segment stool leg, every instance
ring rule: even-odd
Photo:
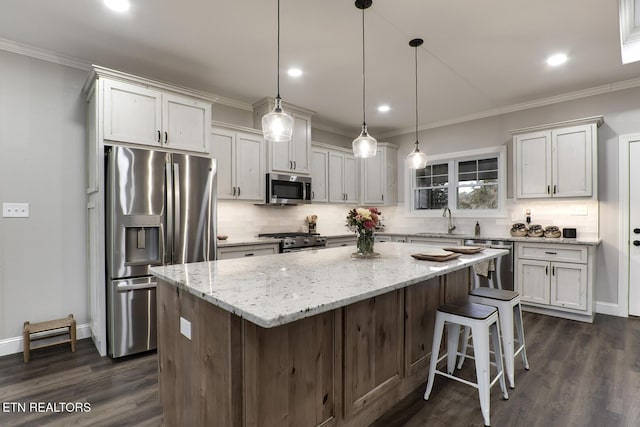
[[[442,336],[444,329],[444,321],[439,311],[436,314],[436,321],[433,338],[432,349],[428,379],[427,385],[424,396],[424,400],[428,400],[432,389],[434,380],[436,367],[438,359]]]
[[[500,376],[499,380],[504,399],[507,400],[508,399],[508,395],[505,378],[505,374],[503,360],[503,355],[501,347],[501,343],[499,338],[500,334],[500,328],[497,322],[489,326],[491,334],[492,339],[492,343],[494,350],[495,360],[498,373]]]
[[[28,363],[30,359],[30,341],[29,332],[25,330],[23,330],[23,355],[24,363]],[[30,322],[25,322],[24,324],[25,326]]]
[[[490,381],[489,342],[489,333],[488,328],[478,325],[472,327],[473,345],[479,396],[481,410],[484,420],[485,427],[490,425]]]
[[[462,341],[462,345],[461,354],[458,359],[457,369],[461,369],[465,360],[465,357],[467,354],[468,343],[470,334],[470,328],[467,326],[465,326],[464,329]]]
[[[76,352],[76,322],[77,321],[73,320],[71,326],[69,327],[70,331],[71,348],[72,352]]]
[[[511,306],[506,307],[504,304],[500,304],[499,308],[499,317],[500,327],[502,334],[503,347],[505,366],[506,364],[506,375],[508,379],[510,388],[515,388],[514,375],[514,324],[513,311]]]
[[[526,352],[525,340],[524,335],[522,315],[521,309],[521,305],[517,304],[514,308],[514,312],[516,329],[518,336],[518,340],[519,344],[522,348],[522,358],[525,369],[529,371],[529,365]]]
[[[460,325],[455,323],[447,323],[447,373],[453,374],[455,367],[456,358],[458,354],[460,334]]]

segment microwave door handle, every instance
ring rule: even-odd
[[[171,166],[171,162],[165,162],[165,174],[166,196],[166,242],[165,249],[164,264],[170,264],[172,261],[172,252],[174,236],[173,231],[173,209],[174,203],[173,196],[173,183]]]
[[[180,181],[179,164],[174,162],[173,166],[174,188],[173,186],[174,198],[174,223],[173,230],[174,234],[173,239],[173,245],[172,250],[173,258],[172,262],[175,263],[177,258],[177,247],[181,234],[181,202]]]

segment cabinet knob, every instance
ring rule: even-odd
[[[640,234],[640,228],[634,228],[633,231],[633,233],[638,234]]]
[[[634,240],[633,243],[634,246],[640,246],[640,241],[638,240]]]

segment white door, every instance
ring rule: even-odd
[[[217,172],[216,176],[217,182],[217,198],[222,199],[231,199],[235,198],[235,185],[234,173],[235,155],[234,151],[235,143],[235,133],[220,129],[213,129],[211,137],[211,157],[217,160]]]
[[[515,161],[516,187],[516,198],[527,198],[550,197],[551,165],[551,133],[548,131],[519,135],[515,137],[515,149],[516,157]]]
[[[344,187],[345,199],[346,203],[352,204],[356,204],[358,199],[358,177],[357,160],[354,156],[346,155],[344,157]]]
[[[583,264],[563,263],[551,263],[551,287],[550,304],[556,306],[581,310],[587,310],[587,282],[588,278],[587,271],[587,266]]]
[[[271,171],[278,172],[289,172],[293,171],[293,162],[290,157],[290,141],[268,141],[270,149],[271,159]]]
[[[311,172],[312,182],[312,202],[328,202],[328,181],[327,176],[329,151],[325,149],[314,148],[312,151]]]
[[[209,136],[211,125],[211,104],[184,97],[167,94],[162,94],[163,133],[162,138],[164,146],[174,149],[177,149],[200,152],[209,152]]]
[[[292,137],[291,158],[293,162],[293,169],[296,174],[308,174],[310,171],[309,163],[310,165],[311,140],[310,129],[310,119],[305,116],[293,114],[294,122],[293,133]]]
[[[524,301],[542,304],[549,304],[550,273],[550,263],[546,261],[530,260],[518,260],[516,268],[517,275],[516,280],[517,289],[521,296],[521,300]]]
[[[640,168],[636,166],[640,164],[640,139],[630,142],[629,147],[629,181],[628,185],[629,191],[629,293],[629,315],[640,316],[640,184]]]
[[[329,155],[329,178],[328,176],[329,184],[329,202],[336,203],[344,203],[345,199],[344,186],[345,173],[344,168],[344,155],[340,153],[330,152]]]
[[[593,168],[592,163],[593,141],[592,132],[595,125],[583,125],[552,131],[552,144],[553,166],[552,170],[553,180],[553,186],[552,191],[553,197],[583,197],[592,195]]]
[[[379,148],[375,157],[363,159],[362,163],[363,171],[362,188],[363,204],[384,204],[384,190],[386,165],[384,152],[382,148]]]
[[[236,195],[238,199],[251,200],[260,200],[264,201],[265,195],[265,174],[264,147],[263,140],[260,136],[251,134],[238,133],[236,137],[235,159]]]

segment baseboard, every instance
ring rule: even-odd
[[[614,303],[602,302],[596,302],[596,313],[620,317],[628,317],[628,312],[622,307],[618,304]]]
[[[0,356],[3,356],[23,352],[23,336],[14,337],[2,340],[0,340]],[[91,331],[90,324],[85,324],[77,325],[76,330],[76,336],[77,340],[91,337]]]

